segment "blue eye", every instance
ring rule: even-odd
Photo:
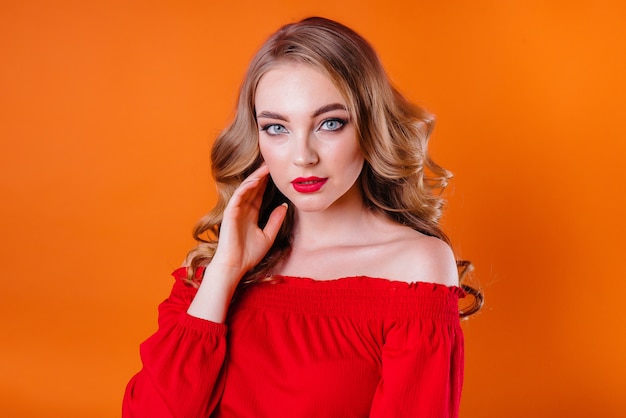
[[[323,121],[320,127],[321,130],[334,131],[340,130],[340,129],[344,127],[346,123],[344,120],[338,119],[334,118],[336,119],[330,119]]]
[[[267,134],[272,136],[274,135],[278,135],[283,134],[288,132],[286,128],[282,125],[278,124],[267,124],[269,125],[264,125],[261,130],[267,132]]]

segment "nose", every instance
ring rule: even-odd
[[[319,156],[314,145],[315,140],[311,135],[304,134],[300,135],[297,135],[294,142],[293,163],[298,166],[305,167],[313,166],[319,162]]]

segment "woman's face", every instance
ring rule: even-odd
[[[259,145],[262,156],[269,168],[270,174],[277,187],[295,206],[298,210],[307,212],[322,211],[338,204],[363,200],[356,182],[363,167],[364,159],[359,144],[354,123],[350,118],[344,98],[329,78],[312,67],[303,64],[285,63],[267,72],[258,83],[255,99],[256,116],[259,129]]]

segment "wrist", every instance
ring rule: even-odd
[[[211,262],[204,271],[204,276],[196,294],[187,311],[189,315],[219,323],[224,323],[230,303],[239,281],[243,275],[239,269],[225,266]]]

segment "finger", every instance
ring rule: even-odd
[[[233,203],[237,202],[254,200],[258,192],[255,188],[259,186],[261,181],[266,178],[269,172],[268,167],[264,164],[256,170],[245,179],[237,188],[230,199]]]
[[[256,187],[253,189],[255,193],[253,197],[251,199],[251,203],[258,208],[261,206],[263,198],[268,182],[269,178],[266,176],[258,181]]]
[[[264,162],[260,163],[262,164],[249,176],[255,176],[259,175],[260,176],[264,176],[268,174],[269,173],[269,169],[266,163]]]
[[[260,184],[262,180],[267,179],[269,172],[267,165],[265,163],[247,177],[238,187],[235,193],[239,192],[239,194],[248,194],[250,190],[256,187]]]
[[[249,180],[258,180],[265,177],[269,174],[269,169],[267,165],[268,164],[262,163],[262,165],[249,175],[244,181],[244,183]]]
[[[283,203],[273,210],[263,230],[264,233],[273,243],[275,239],[285,218],[287,213],[288,207],[287,203]]]
[[[259,213],[262,205],[264,193],[268,179],[266,176],[265,178],[246,181],[248,182],[235,192],[229,203],[230,208],[234,211],[233,214],[248,214],[245,216],[251,216],[255,223],[258,223]]]

